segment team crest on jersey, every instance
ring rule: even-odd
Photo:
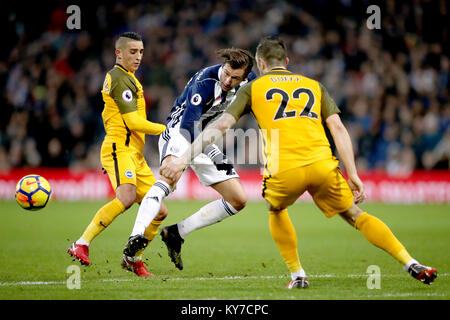
[[[196,106],[200,104],[202,100],[202,97],[198,93],[194,95],[193,95],[191,99],[191,103],[192,105],[196,105]]]
[[[131,90],[127,89],[129,90],[126,90],[122,92],[122,96],[123,100],[127,102],[131,102],[133,97]]]
[[[131,170],[127,170],[126,172],[125,170],[125,175],[126,177],[131,179],[131,177],[132,179],[134,175],[132,171]]]
[[[180,149],[179,148],[178,146],[171,146],[170,149],[170,151],[174,153],[178,153]]]

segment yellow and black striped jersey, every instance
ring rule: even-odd
[[[105,76],[102,92],[104,103],[104,108],[102,115],[104,125],[106,133],[105,141],[125,145],[133,148],[142,153],[145,142],[145,134],[159,134],[165,130],[165,126],[161,124],[152,123],[146,120],[146,109],[143,91],[143,87],[133,73],[126,70],[123,66],[117,64]]]
[[[316,81],[280,68],[272,71],[243,86],[238,92],[235,99],[226,110],[238,120],[243,113],[250,112],[254,115],[262,134],[264,146],[265,170],[264,174],[269,175],[296,167],[304,166],[320,160],[332,158],[332,151],[322,123],[327,117],[340,111],[323,86]]]

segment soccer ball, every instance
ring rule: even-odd
[[[33,174],[25,176],[17,183],[15,191],[15,198],[18,204],[24,209],[33,211],[41,209],[45,207],[50,200],[52,192],[51,187],[48,181],[40,175],[35,175]]]

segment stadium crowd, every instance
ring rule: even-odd
[[[6,33],[9,45],[2,51],[0,60],[1,102],[0,133],[0,171],[18,167],[55,167],[100,168],[99,149],[104,133],[101,115],[103,104],[100,92],[105,74],[115,64],[114,39],[121,31],[136,31],[144,37],[145,52],[141,66],[136,74],[143,84],[149,121],[164,122],[175,99],[190,78],[198,69],[218,62],[215,49],[233,46],[254,50],[260,38],[270,34],[279,34],[287,44],[290,55],[290,70],[318,80],[323,83],[343,112],[342,117],[353,140],[359,170],[379,169],[391,172],[408,172],[414,169],[449,169],[450,153],[450,104],[449,95],[450,75],[448,13],[450,4],[446,1],[387,1],[379,4],[381,11],[381,29],[369,29],[366,23],[368,2],[347,0],[333,1],[275,1],[266,0],[246,1],[116,1],[112,4],[100,1],[81,4],[81,30],[69,30],[66,26],[67,12],[63,2],[57,1],[53,9],[43,12],[40,21],[30,20],[30,13],[19,10],[8,12]],[[158,166],[157,137],[148,137],[145,154],[151,166]],[[255,128],[256,124],[250,116],[237,123],[244,128]]]

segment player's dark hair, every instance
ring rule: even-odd
[[[125,32],[123,33],[119,36],[119,38],[123,37],[131,39],[138,41],[142,41],[142,36],[135,32]]]
[[[120,34],[115,43],[116,50],[119,47],[132,40],[139,41],[143,41],[141,36],[137,33],[135,32],[125,32],[121,34]]]
[[[285,63],[287,57],[287,53],[285,44],[284,44],[283,40],[275,36],[269,36],[262,38],[256,49],[256,55],[262,58],[270,65],[276,65],[280,63]]]
[[[227,63],[234,69],[239,69],[245,67],[243,77],[246,78],[251,71],[253,67],[254,59],[253,55],[248,51],[244,49],[236,48],[226,48],[224,49],[219,49],[215,52],[219,57],[224,58],[223,64]]]

